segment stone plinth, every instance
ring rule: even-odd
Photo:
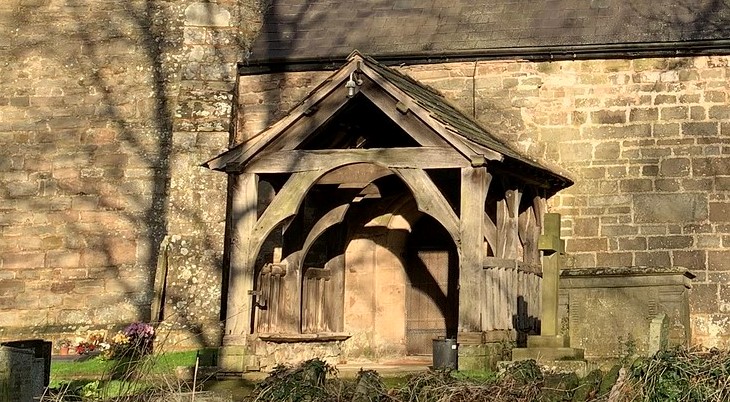
[[[660,314],[668,316],[668,342],[670,346],[687,345],[690,338],[688,291],[691,287],[691,280],[695,276],[682,267],[620,267],[616,268],[597,268],[563,271],[560,282],[561,294],[561,322],[568,324],[566,330],[572,347],[583,348],[587,359],[595,360],[616,358],[634,348],[637,353],[644,354],[649,352],[649,337],[652,320]]]

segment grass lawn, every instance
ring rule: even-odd
[[[56,384],[63,380],[84,379],[94,380],[102,378],[105,374],[109,374],[115,367],[118,363],[113,360],[103,360],[97,357],[93,357],[82,361],[58,360],[52,360],[51,365],[51,385]],[[172,373],[177,366],[195,366],[197,351],[174,352],[169,352],[153,355],[146,357],[144,362],[146,373],[153,374],[165,374]]]

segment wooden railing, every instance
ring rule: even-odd
[[[515,260],[492,258],[487,257],[485,261],[484,272],[484,298],[482,317],[482,331],[515,331],[519,333],[533,333],[539,329],[539,317],[541,305],[541,283],[542,279],[539,274],[539,267],[529,266]]]

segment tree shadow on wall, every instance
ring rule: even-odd
[[[182,17],[185,6],[150,0],[110,4],[69,0],[32,6],[16,5],[0,12],[0,20],[13,29],[6,45],[11,67],[0,70],[4,89],[11,90],[19,98],[11,111],[20,118],[2,122],[2,131],[13,133],[13,143],[4,152],[3,170],[11,171],[18,179],[0,182],[0,197],[11,206],[0,221],[3,237],[18,241],[2,249],[6,262],[9,254],[19,259],[44,252],[39,266],[22,265],[22,269],[36,268],[39,286],[46,287],[44,280],[53,280],[49,291],[56,296],[36,307],[48,310],[35,324],[58,328],[64,325],[121,324],[120,319],[151,319],[149,310],[159,250],[172,218],[200,227],[210,225],[204,199],[193,199],[191,194],[173,194],[173,163],[184,169],[200,163],[209,153],[205,136],[197,133],[192,143],[173,144],[173,131],[196,130],[190,126],[172,127],[179,109],[176,103],[195,77],[187,72],[188,50],[183,45],[185,32]],[[202,233],[200,250],[217,250],[221,246],[214,234]],[[77,294],[80,301],[78,308],[62,304],[61,293]],[[223,51],[211,45],[218,65],[232,64]],[[173,195],[199,208],[171,208]],[[57,313],[52,310],[76,308],[80,313]],[[175,300],[190,299],[189,295],[167,294]],[[215,257],[215,267],[222,267],[221,257]],[[227,115],[222,124],[224,128],[230,123]],[[31,242],[20,241],[32,237],[40,240]],[[175,317],[185,325],[187,317]],[[186,155],[195,160],[187,166]],[[230,99],[230,89],[221,92]],[[222,74],[221,81],[233,79]],[[244,47],[238,41],[230,46]],[[187,131],[181,137],[190,138]]]

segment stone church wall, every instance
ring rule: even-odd
[[[730,152],[729,57],[697,57],[685,58],[543,62],[490,62],[410,67],[406,72],[455,100],[463,111],[473,113],[481,123],[495,132],[506,133],[506,139],[528,154],[554,163],[570,172],[576,184],[552,199],[551,211],[563,214],[564,234],[570,267],[608,266],[683,266],[696,274],[690,298],[693,341],[708,346],[726,346],[730,338],[730,287],[728,283],[730,247]]]
[[[169,271],[164,320],[206,335],[199,338],[179,337],[209,344],[218,327],[227,178],[199,166],[205,161],[227,148],[237,61],[242,58],[254,30],[260,25],[257,8],[237,1],[206,2],[151,0],[108,1],[50,0],[3,0],[0,4],[0,144],[0,339],[17,338],[46,333],[72,335],[97,327],[118,327],[137,320],[149,320],[159,248],[166,244]]]
[[[218,327],[226,188],[226,176],[203,169],[200,164],[228,147],[231,123],[241,125],[241,139],[273,122],[330,74],[325,72],[236,77],[236,68],[260,23],[256,3],[231,0],[207,2],[152,0],[3,0],[0,6],[0,121],[0,338],[14,338],[41,333],[74,333],[93,327],[111,327],[148,319],[159,249],[164,243],[170,272],[165,309],[166,320],[206,333],[195,342],[209,343]],[[558,165],[572,174],[577,184],[552,199],[551,211],[562,213],[570,266],[683,265],[697,275],[690,295],[694,343],[724,347],[730,340],[730,250],[730,153],[729,58],[704,57],[547,62],[493,61],[406,66],[401,70],[442,92],[459,107],[526,153]],[[239,118],[232,118],[233,105],[241,108]]]

